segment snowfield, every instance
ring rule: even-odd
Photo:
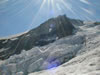
[[[12,56],[8,59],[4,61],[0,62],[0,75],[100,75],[100,25],[89,24],[85,25],[76,27],[78,28],[78,32],[73,35],[60,39],[55,42],[45,46],[39,47],[35,47],[28,51],[23,50],[20,55],[14,55]]]

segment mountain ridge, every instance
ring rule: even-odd
[[[0,53],[0,59],[6,59],[10,57],[10,56],[14,54],[18,54],[21,53],[22,50],[28,50],[34,47],[35,46],[43,46],[53,42],[58,39],[69,35],[72,35],[74,30],[75,30],[75,28],[70,21],[70,19],[65,16],[67,15],[61,15],[55,18],[52,18],[43,23],[39,26],[36,28],[32,29],[29,31],[23,34],[12,37],[11,38],[3,39],[0,40],[0,50],[1,48]],[[4,51],[1,50],[4,49]]]

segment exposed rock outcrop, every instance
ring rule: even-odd
[[[69,17],[68,19],[65,15],[61,16],[57,16],[59,17],[49,19],[49,20],[42,24],[38,27],[29,31],[30,32],[26,32],[26,33],[19,36],[5,39],[1,39],[0,42],[0,59],[6,59],[10,57],[12,55],[21,53],[22,50],[27,50],[31,49],[35,46],[43,46],[53,42],[58,39],[69,35],[72,35],[75,28],[70,21]]]

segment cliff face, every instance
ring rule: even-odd
[[[38,27],[34,29],[33,29],[26,33],[19,36],[14,37],[10,38],[2,39],[0,41],[0,59],[6,59],[10,57],[10,56],[14,54],[18,54],[21,53],[22,50],[28,50],[34,47],[35,46],[43,46],[53,42],[58,39],[66,36],[71,35],[73,34],[73,30],[76,28],[72,25],[71,20],[72,19],[67,18],[64,14],[63,16],[59,16],[55,18],[52,18],[42,24]]]

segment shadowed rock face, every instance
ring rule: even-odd
[[[62,16],[57,16],[59,17],[49,19],[49,20],[42,24],[38,27],[34,29],[33,29],[26,33],[19,36],[14,37],[5,39],[1,39],[0,42],[0,59],[6,59],[10,57],[10,56],[14,54],[18,54],[23,50],[28,50],[34,47],[35,46],[43,46],[53,42],[58,39],[66,36],[71,35],[73,34],[73,30],[75,29],[71,22],[69,21],[72,20],[68,18],[64,15]]]

